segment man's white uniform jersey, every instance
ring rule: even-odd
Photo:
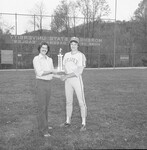
[[[71,73],[75,73],[76,76],[77,74],[77,76],[81,74],[82,73],[80,69],[78,68],[83,67],[83,69],[86,65],[86,59],[84,54],[78,51],[76,54],[72,54],[71,52],[66,53],[63,60],[63,65],[65,69],[65,73],[69,74]]]

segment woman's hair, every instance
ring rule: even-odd
[[[41,42],[38,47],[38,50],[40,54],[40,50],[43,45],[47,45],[47,48],[48,50],[46,54],[50,51],[50,48],[48,43],[46,42]]]

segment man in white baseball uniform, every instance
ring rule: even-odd
[[[65,81],[65,86],[66,104],[66,122],[60,125],[62,127],[69,127],[71,123],[71,119],[73,108],[73,93],[75,90],[79,104],[81,112],[82,124],[80,131],[85,131],[86,129],[86,121],[87,111],[87,107],[85,102],[84,89],[82,78],[82,76],[81,76],[86,65],[86,58],[84,54],[78,50],[79,44],[79,38],[75,37],[72,37],[69,43],[69,48],[70,46],[71,51],[66,53],[64,56],[63,61],[63,68],[65,71],[65,76],[64,74],[61,78],[61,80]]]

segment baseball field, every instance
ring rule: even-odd
[[[81,123],[80,111],[76,95],[74,95],[74,104],[71,126],[72,127],[65,129],[58,126],[65,121],[65,105],[64,82],[57,79],[53,80],[52,94],[48,112],[49,123],[53,128],[50,132],[52,136],[48,138],[39,137],[35,129],[35,125],[36,121],[35,117],[36,113],[36,108],[34,100],[35,96],[34,88],[35,84],[35,76],[33,70],[25,71],[0,71],[0,150],[67,150],[90,149],[147,149],[147,69],[92,69],[84,71],[83,76],[85,95],[88,110],[87,123],[87,130],[83,132],[79,131]]]

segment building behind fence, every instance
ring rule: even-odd
[[[85,18],[69,18],[70,20],[74,19],[74,23],[72,25],[68,24],[69,25],[67,29],[59,32],[58,33],[52,30],[51,29],[51,24],[52,16],[43,16],[43,24],[41,29],[36,29],[35,23],[35,19],[36,15],[19,14],[15,14],[1,13],[1,20],[11,20],[11,26],[15,28],[12,33],[8,35],[0,35],[0,41],[1,39],[0,46],[0,59],[1,63],[0,65],[0,69],[6,69],[10,68],[17,69],[21,68],[24,69],[33,68],[32,63],[34,56],[38,54],[37,48],[38,44],[42,41],[47,41],[51,47],[51,51],[49,54],[53,59],[55,67],[57,64],[57,56],[60,48],[62,48],[63,56],[65,52],[69,51],[69,47],[68,42],[71,36],[76,36],[80,38],[80,50],[86,55],[87,61],[87,67],[93,68],[110,67],[129,67],[144,66],[146,65],[142,58],[147,56],[146,52],[138,52],[137,49],[139,48],[133,41],[129,35],[129,29],[127,32],[128,35],[126,39],[126,30],[122,27],[122,23],[115,20],[114,19],[97,21],[86,23]],[[24,24],[23,31],[19,28]],[[33,24],[29,24],[29,21],[32,19]],[[1,24],[1,29],[5,30],[4,29]]]

